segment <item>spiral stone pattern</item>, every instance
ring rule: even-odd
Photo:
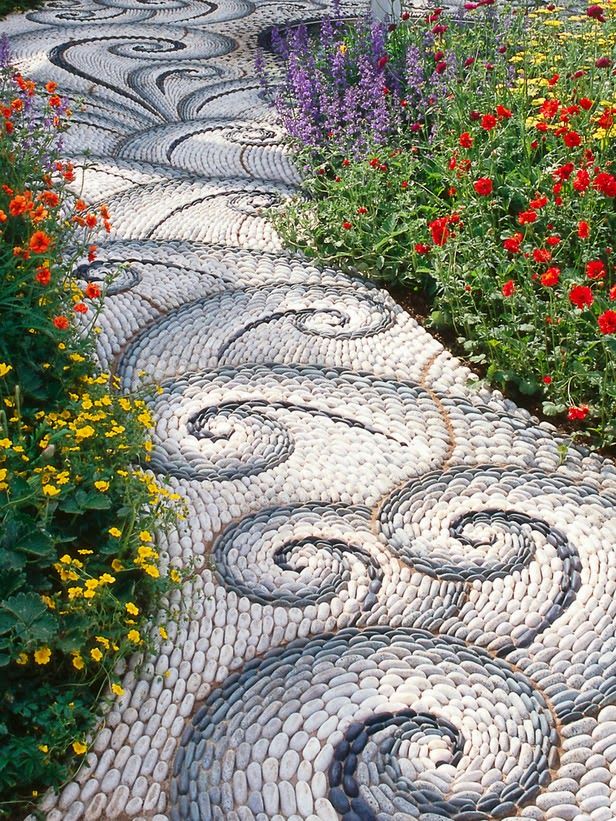
[[[113,218],[112,235],[99,237],[96,262],[78,261],[76,276],[102,284],[108,298],[99,322],[98,356],[128,391],[156,383],[150,407],[156,423],[151,467],[186,503],[187,516],[172,533],[158,535],[161,567],[189,570],[182,590],[172,594],[164,641],[152,624],[155,653],[122,669],[124,693],[105,714],[76,778],[41,804],[47,821],[111,819],[138,821],[422,821],[532,818],[548,821],[613,821],[616,814],[616,472],[612,463],[573,446],[500,395],[470,384],[473,376],[378,287],[285,252],[269,217],[300,182],[272,104],[273,90],[262,88],[253,68],[256,48],[270,28],[317,20],[330,8],[328,0],[56,0],[0,23],[22,70],[42,82],[55,80],[76,111],[64,148],[77,168],[76,190],[93,206],[107,201]],[[364,12],[361,1],[342,6],[348,18]]]

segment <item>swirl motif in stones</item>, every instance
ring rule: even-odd
[[[220,818],[232,789],[245,799],[246,819],[320,815],[325,797],[343,820],[388,818],[433,813],[435,818],[478,819],[508,815],[537,796],[557,761],[558,732],[546,700],[523,674],[485,652],[454,639],[419,630],[372,628],[362,631],[349,627],[332,636],[296,641],[249,664],[211,694],[194,718],[176,758],[170,795],[172,820]],[[205,782],[209,789],[194,788]]]

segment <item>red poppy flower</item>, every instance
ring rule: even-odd
[[[591,306],[594,300],[592,290],[587,286],[578,285],[573,287],[569,293],[569,301],[575,306],[580,309]]]
[[[612,61],[609,57],[606,56],[598,58],[595,62],[595,66],[598,68],[608,68],[612,65]]]
[[[558,81],[560,77],[559,73],[554,73],[548,80],[548,86],[553,87]]]
[[[476,58],[472,57],[468,57],[464,62],[464,67],[468,68],[472,66],[476,60]],[[478,7],[474,4],[469,4],[471,5],[475,8]]]
[[[350,230],[353,226],[351,222],[347,221],[343,221],[342,226],[343,229],[346,230]]]
[[[89,310],[87,305],[82,302],[78,303],[74,305],[74,310],[75,312],[84,314]]]
[[[508,109],[504,106],[500,104],[496,106],[496,110],[497,116],[504,119],[508,119],[512,117],[512,111]]]
[[[537,220],[537,215],[535,211],[531,210],[527,210],[522,212],[518,214],[518,224],[523,225],[532,223]]]
[[[547,375],[542,378],[543,383],[547,385],[551,384],[552,381],[552,377],[548,375]]]
[[[558,285],[560,277],[560,269],[556,266],[552,266],[546,270],[540,279],[541,284],[546,287],[553,287]]]
[[[590,228],[589,224],[585,221],[582,220],[578,222],[577,229],[577,234],[579,238],[583,239],[587,239],[590,234]]]
[[[64,330],[68,328],[69,324],[68,320],[64,315],[60,315],[53,318],[53,322],[54,326],[60,330]]]
[[[588,111],[591,107],[592,109],[593,101],[586,97],[584,97],[579,100],[579,102],[580,106],[586,111]]]
[[[421,255],[427,254],[431,250],[431,246],[427,244],[423,243],[416,243],[414,247],[415,252]]]
[[[580,145],[582,141],[580,135],[575,131],[569,131],[563,136],[563,140],[566,146],[570,148],[576,147]]]
[[[489,131],[493,129],[497,124],[497,120],[495,116],[491,114],[486,114],[481,117],[481,126],[484,130]]]
[[[51,243],[50,237],[44,231],[36,231],[30,239],[29,244],[30,249],[35,253],[45,253],[48,249]]]
[[[489,178],[481,178],[473,183],[474,190],[481,196],[489,196],[493,191],[493,181]]]
[[[604,278],[606,274],[606,270],[603,261],[599,260],[593,260],[586,263],[585,269],[587,277],[594,280]]]
[[[471,148],[474,142],[472,136],[467,132],[463,132],[459,138],[459,145],[464,148]]]
[[[551,245],[549,246],[554,246],[558,245],[561,241],[561,240],[560,236],[556,235],[551,235],[553,236],[548,236],[546,239],[546,244]]]
[[[605,335],[616,333],[616,311],[608,309],[598,316],[597,321],[600,332]]]
[[[538,263],[546,263],[550,261],[552,256],[551,252],[546,249],[537,248],[532,251],[534,261]]]
[[[442,217],[436,219],[429,223],[429,227],[434,245],[443,246],[449,238],[451,233],[448,227],[449,219],[448,217]]]
[[[507,297],[511,297],[515,292],[516,288],[514,280],[508,280],[502,287],[501,291],[502,291],[503,296]]]
[[[581,169],[577,171],[577,172],[573,182],[573,187],[577,192],[582,193],[587,189],[590,184],[590,175],[586,169]]]
[[[595,176],[593,183],[593,187],[607,197],[616,197],[616,177],[606,172],[601,172]]]
[[[539,209],[547,205],[548,201],[546,195],[540,195],[534,199],[529,202],[530,207],[533,209]]]
[[[580,420],[584,420],[589,412],[589,408],[585,405],[580,406],[573,406],[568,409],[568,419],[574,421]]]
[[[616,285],[614,285],[610,288],[609,293],[609,297],[610,301],[615,301],[616,299]]]
[[[88,255],[88,260],[89,262],[93,262],[96,258],[97,254],[97,246],[95,245],[91,245],[89,246]]]
[[[520,249],[520,245],[523,239],[523,235],[517,231],[513,237],[507,238],[503,241],[503,248],[510,253],[514,254],[519,253]]]
[[[541,105],[540,109],[540,113],[547,119],[552,119],[557,113],[559,109],[560,105],[559,101],[556,99],[546,99]]]
[[[556,169],[553,173],[554,178],[559,179],[564,181],[568,180],[575,168],[574,163],[570,162]]]
[[[50,283],[51,279],[51,274],[50,269],[46,266],[39,266],[36,270],[35,278],[41,285],[46,286]]]
[[[604,15],[604,11],[602,7],[598,5],[592,5],[587,7],[586,11],[586,15],[591,18],[597,20],[602,23],[606,23],[606,19]]]
[[[601,128],[607,130],[611,129],[614,123],[614,117],[610,111],[605,111],[597,121],[597,125]]]

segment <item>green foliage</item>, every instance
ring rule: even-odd
[[[467,360],[484,368],[488,381],[541,402],[546,415],[575,424],[578,438],[608,446],[616,442],[616,276],[612,246],[616,229],[616,180],[614,176],[616,133],[612,63],[616,42],[616,6],[609,3],[603,21],[584,15],[560,16],[561,9],[542,8],[528,15],[477,11],[471,27],[442,16],[430,50],[449,66],[467,62],[465,82],[449,84],[447,96],[434,94],[428,129],[406,130],[362,158],[342,157],[333,145],[298,156],[298,165],[308,170],[303,193],[280,214],[276,223],[286,243],[324,262],[423,292],[433,304],[432,325],[453,330]],[[408,41],[420,42],[433,22],[399,23],[385,44],[394,61]],[[495,42],[507,57],[504,68],[495,60],[486,65],[485,53]],[[418,92],[427,96],[438,78],[432,77]]]
[[[49,786],[59,786],[75,766],[74,754],[84,755],[102,693],[109,688],[120,696],[119,662],[134,651],[146,651],[154,640],[148,617],[162,605],[162,596],[182,579],[176,568],[164,575],[160,572],[153,533],[174,523],[179,498],[147,473],[152,422],[145,396],[120,395],[118,380],[97,370],[93,344],[106,284],[78,282],[72,274],[79,261],[96,258],[90,236],[92,228],[110,229],[109,215],[104,204],[95,211],[71,193],[67,184],[75,179],[73,166],[58,159],[58,134],[66,128],[70,111],[52,83],[41,90],[10,67],[0,70],[0,102],[5,124],[0,136],[0,676],[0,816],[13,817]]]

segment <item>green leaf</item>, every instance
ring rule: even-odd
[[[48,612],[47,608],[38,595],[31,593],[18,593],[0,604],[0,635],[6,634],[12,631],[18,634],[23,641],[32,641],[45,642],[51,639],[57,627],[56,619]]]

